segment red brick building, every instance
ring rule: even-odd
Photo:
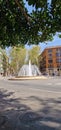
[[[40,54],[39,59],[39,65],[41,72],[45,74],[54,75],[54,74],[57,75],[61,75],[61,46],[57,46],[55,47],[51,47],[44,49],[44,51]]]

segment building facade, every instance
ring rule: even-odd
[[[44,49],[44,51],[40,54],[39,59],[39,66],[40,70],[43,74],[56,75],[61,75],[61,46],[57,46],[55,47],[51,47]]]

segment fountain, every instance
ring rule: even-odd
[[[8,80],[20,80],[33,79],[46,79],[46,77],[42,75],[37,66],[36,65],[32,65],[30,60],[29,59],[29,64],[26,64],[21,67],[19,71],[18,76],[10,79]]]
[[[20,69],[19,73],[18,74],[19,78],[20,76],[31,77],[40,76],[41,74],[41,73],[36,65],[31,65],[31,61],[29,59],[29,64],[27,65],[23,65]]]
[[[29,69],[28,67],[29,71],[28,69],[29,73],[28,71],[30,77],[31,75],[32,77],[32,70],[31,61],[29,59]]]

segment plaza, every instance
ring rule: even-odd
[[[23,80],[17,81],[5,79],[0,79],[0,130],[21,130],[19,129],[24,130],[61,130],[61,77],[51,78],[51,77],[46,79],[32,80]]]

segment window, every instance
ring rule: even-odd
[[[56,51],[57,52],[61,52],[61,48],[57,48]]]
[[[49,56],[52,57],[52,54],[50,52]]]
[[[49,63],[48,68],[53,68],[53,66],[54,65],[50,64]]]
[[[61,70],[61,64],[56,66],[58,67],[56,68],[60,68]]]
[[[59,53],[56,53],[56,56],[59,57]]]
[[[48,56],[51,60],[52,58],[52,54],[50,53],[49,52]]]
[[[56,56],[59,57],[61,56],[61,53],[58,53],[57,51]]]
[[[57,57],[61,56],[61,48],[57,48],[59,49],[56,49],[56,56],[59,56]]]
[[[61,58],[59,58],[57,59],[56,60],[57,63],[61,63]]]
[[[52,53],[52,49],[50,49],[49,48],[48,53]]]
[[[52,63],[54,61],[51,59],[47,61],[50,63]]]

